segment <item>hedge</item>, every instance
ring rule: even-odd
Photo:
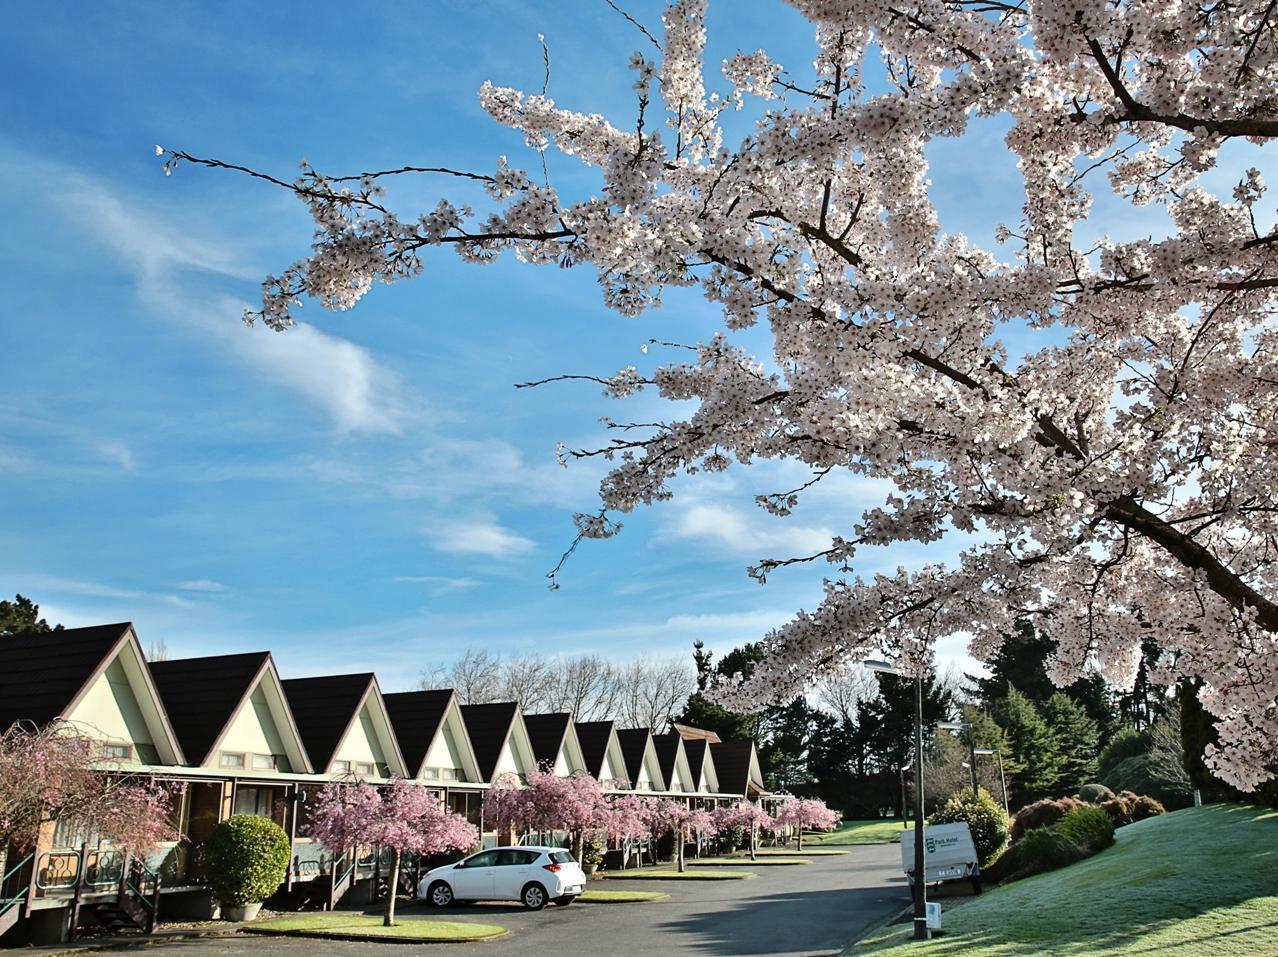
[[[240,814],[231,817],[214,828],[204,848],[204,861],[213,896],[222,906],[239,906],[263,901],[277,890],[285,877],[291,856],[291,842],[282,828],[271,820],[254,815]]]

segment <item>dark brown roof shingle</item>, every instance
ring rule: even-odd
[[[198,767],[206,762],[215,743],[235,711],[250,691],[253,681],[270,657],[269,651],[152,662],[150,670],[179,742],[188,760]]]
[[[464,705],[460,709],[472,746],[482,782],[491,782],[504,744],[509,736],[513,722],[519,706],[514,702]]]
[[[429,748],[440,728],[454,695],[452,689],[440,689],[383,694],[383,698],[409,773],[413,777],[420,776]]]
[[[30,721],[42,727],[62,715],[108,654],[131,627],[131,623],[124,622],[55,631],[26,633],[0,637],[0,733],[17,721]]]
[[[566,712],[534,715],[524,715],[524,722],[538,766],[553,768],[564,742],[572,716]]]
[[[602,775],[610,737],[614,728],[614,722],[609,720],[589,722],[575,722],[575,728],[587,772],[599,779]]]
[[[627,776],[632,787],[636,786],[640,779],[648,743],[651,737],[650,729],[645,728],[617,730],[617,734],[626,768]],[[656,781],[652,782],[654,789],[664,789],[661,782]]]
[[[301,738],[313,767],[317,773],[326,773],[331,765],[334,754],[365,696],[374,683],[376,677],[371,673],[288,679],[281,682]]]

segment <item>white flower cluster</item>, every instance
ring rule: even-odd
[[[833,569],[820,604],[765,638],[766,656],[749,681],[717,689],[725,704],[744,706],[800,694],[814,675],[886,650],[911,669],[925,667],[935,638],[967,631],[975,654],[992,653],[1019,615],[1037,616],[1059,645],[1052,672],[1062,683],[1094,667],[1120,686],[1131,682],[1150,638],[1161,651],[1150,672],[1160,680],[1201,679],[1203,705],[1220,719],[1220,743],[1209,757],[1223,778],[1248,788],[1269,776],[1278,754],[1278,440],[1278,235],[1265,231],[1264,182],[1254,169],[1229,197],[1210,192],[1202,176],[1230,138],[1267,142],[1278,134],[1278,42],[1263,2],[1207,6],[1146,0],[1033,0],[1024,11],[931,0],[885,5],[862,0],[792,0],[814,26],[818,44],[811,101],[770,100],[780,69],[763,51],[727,60],[728,96],[706,94],[704,0],[678,0],[667,8],[661,62],[633,59],[642,98],[657,75],[669,132],[561,109],[549,98],[485,84],[481,105],[538,150],[554,147],[599,171],[602,191],[567,202],[502,161],[485,185],[501,209],[477,224],[469,210],[448,203],[403,222],[384,206],[375,182],[330,181],[306,167],[295,186],[319,228],[311,255],[267,283],[262,315],[279,327],[302,296],[349,308],[374,284],[417,274],[422,247],[445,244],[481,263],[510,248],[527,261],[593,268],[608,307],[630,316],[660,303],[665,287],[698,285],[721,308],[725,330],[679,361],[643,373],[630,367],[604,382],[617,399],[647,388],[695,407],[685,420],[627,429],[603,453],[615,464],[601,486],[603,513],[577,517],[582,538],[615,534],[609,515],[670,497],[673,477],[766,459],[797,460],[820,477],[838,471],[893,482],[897,493],[860,517],[820,556]],[[1021,221],[997,229],[1001,257],[945,230],[932,200],[926,149],[935,138],[962,135],[969,117],[1005,115],[1024,185]],[[1164,204],[1171,224],[1164,234],[1083,249],[1073,233],[1092,212],[1094,188],[1133,204]],[[976,536],[955,563],[857,577],[854,563],[860,543],[936,542],[956,530]],[[752,135],[725,150],[719,115],[745,91],[766,99]],[[729,340],[733,331],[761,323],[772,333],[767,367]],[[859,80],[870,56],[886,63],[899,88],[875,93]],[[803,488],[759,498],[776,515],[789,514]],[[785,562],[765,560],[752,571],[761,578]]]

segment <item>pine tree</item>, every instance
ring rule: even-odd
[[[39,606],[21,594],[16,594],[13,602],[0,601],[0,636],[36,632],[60,631],[64,627],[60,624],[51,627],[39,614]]]
[[[1065,693],[1056,692],[1040,708],[1043,718],[1056,738],[1061,758],[1061,770],[1054,791],[1059,795],[1074,794],[1084,785],[1095,782],[1098,774],[1097,763],[1099,744],[1099,736],[1096,724],[1080,704]]]
[[[993,703],[992,715],[1005,733],[1009,752],[1014,758],[1008,764],[1019,768],[1019,774],[1008,774],[1015,780],[1008,782],[1013,798],[1013,807],[1050,795],[1060,778],[1063,762],[1056,737],[1033,703],[1013,686],[1009,686],[1007,697]]]

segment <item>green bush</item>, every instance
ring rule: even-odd
[[[606,846],[603,840],[597,836],[593,836],[583,842],[582,853],[582,863],[585,865],[593,864],[598,865],[602,863],[606,850]]]
[[[1019,841],[1026,832],[1035,828],[1045,828],[1053,826],[1068,813],[1076,808],[1088,806],[1082,802],[1072,798],[1065,797],[1058,799],[1043,799],[1022,808],[1013,818],[1010,829],[1010,836],[1013,843]]]
[[[1090,804],[1098,805],[1107,800],[1112,800],[1115,796],[1114,792],[1104,784],[1096,783],[1085,785],[1079,791],[1078,798]]]
[[[1057,826],[1057,830],[1082,848],[1088,855],[1096,853],[1114,843],[1114,825],[1107,813],[1099,807],[1088,806],[1074,809],[1064,816]]]
[[[1163,761],[1150,753],[1125,759],[1112,768],[1104,777],[1105,782],[1118,793],[1129,792],[1133,795],[1150,795],[1165,806],[1184,807],[1192,804],[1192,791],[1186,779],[1175,778],[1174,772],[1169,774]]]
[[[1098,756],[1099,779],[1107,782],[1112,771],[1123,761],[1147,754],[1150,748],[1151,742],[1148,734],[1129,727],[1116,732]],[[1113,784],[1109,785],[1113,789]]]
[[[1059,830],[1039,827],[1027,830],[1015,847],[1015,869],[1009,876],[1015,879],[1064,867],[1088,856],[1087,852],[1068,836]]]
[[[1003,806],[982,788],[976,796],[966,789],[949,799],[944,806],[929,817],[929,823],[936,824],[966,822],[969,826],[980,863],[983,867],[1002,849],[1007,841],[1009,822]]]
[[[282,828],[271,820],[254,815],[240,814],[231,817],[214,828],[204,848],[204,862],[213,896],[222,906],[239,906],[263,901],[277,890],[285,877],[291,856],[291,842]]]

